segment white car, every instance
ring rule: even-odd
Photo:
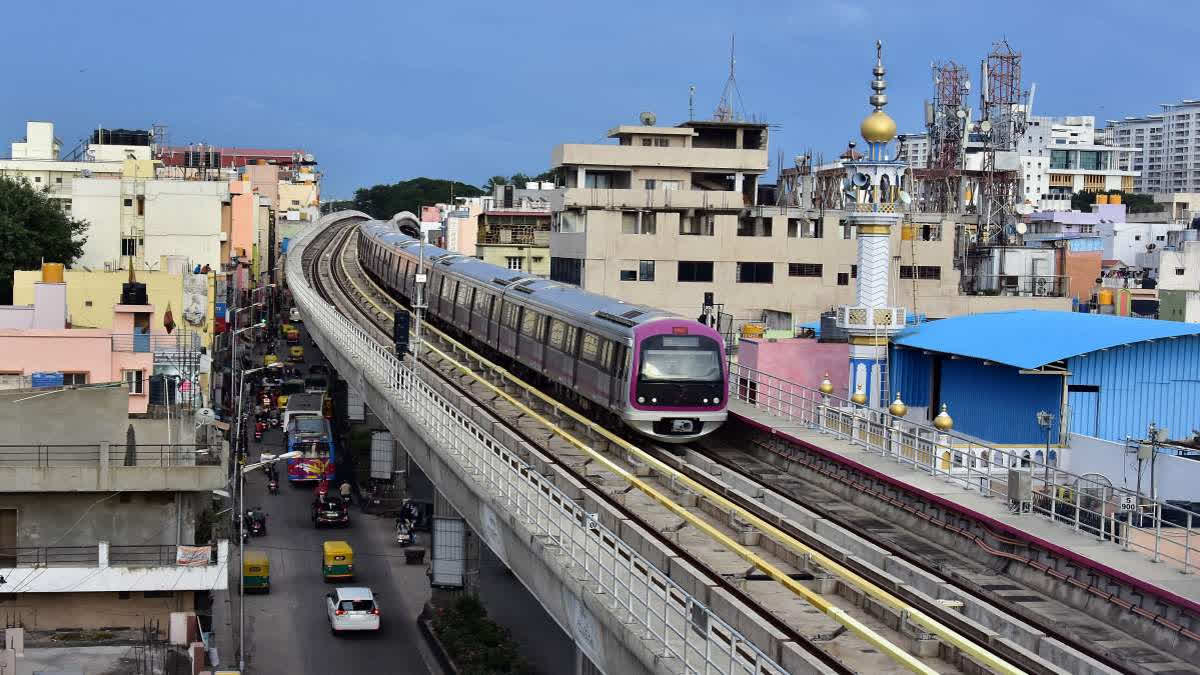
[[[289,321],[293,323],[298,323],[303,322],[298,307],[292,307],[289,313]]]
[[[326,607],[332,633],[336,635],[343,631],[376,631],[380,629],[380,610],[374,599],[372,591],[366,587],[341,587],[329,592],[326,596]]]

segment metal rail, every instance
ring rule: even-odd
[[[618,436],[480,355],[436,328],[426,325],[428,329],[498,376],[551,407],[556,415],[565,414],[595,433],[625,450],[663,475],[684,485],[722,507],[727,512],[736,514],[794,553],[809,556],[828,571],[889,607],[908,616],[910,620],[983,665],[1002,673],[1019,673],[1023,671],[995,654],[987,645],[980,645],[883,588],[878,586],[715,491]],[[711,537],[836,621],[914,672],[929,672],[928,667],[762,558],[714,528],[564,429],[557,423],[539,414],[506,392],[480,377],[477,372],[431,347],[427,347],[560,437],[639,489],[648,496]],[[363,297],[386,316],[388,312],[359,289]]]
[[[779,417],[842,438],[894,460],[987,497],[998,497],[1008,505],[1008,469],[1028,469],[1033,487],[1032,500],[1024,505],[1009,505],[1011,510],[1019,508],[1096,537],[1100,541],[1118,541],[1125,551],[1138,550],[1151,556],[1154,562],[1166,560],[1186,575],[1200,571],[1200,517],[1185,509],[1141,497],[1142,510],[1134,514],[1126,506],[1139,503],[1136,493],[1071,473],[1011,450],[989,446],[959,435],[942,433],[932,427],[893,416],[885,410],[876,410],[731,362],[728,396]]]
[[[387,397],[390,404],[418,423],[415,428],[470,480],[480,486],[492,499],[505,504],[543,545],[558,552],[597,594],[638,626],[639,635],[653,643],[659,657],[677,660],[686,672],[784,675],[784,669],[649,562],[552,483],[461,412],[364,330],[332,307],[305,281],[303,265],[288,267],[288,283],[313,338],[323,338],[324,346],[336,348],[360,367],[364,381]],[[303,254],[309,240],[323,228],[314,227],[299,236],[289,254]]]

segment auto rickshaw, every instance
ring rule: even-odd
[[[278,362],[278,356],[272,353],[268,353],[263,356],[263,363],[264,367],[269,366],[274,363]]]
[[[322,573],[325,580],[340,579],[349,579],[354,576],[353,551],[348,542],[337,540],[323,542],[323,550]]]
[[[285,333],[286,342],[290,344],[298,344],[300,341],[300,333],[299,329],[289,324],[289,329]]]
[[[294,345],[289,348],[289,360],[293,362],[303,362],[304,358],[304,348],[299,345]]]
[[[244,589],[248,592],[261,590],[267,594],[270,589],[270,565],[268,556],[264,551],[248,550],[243,555],[242,567]]]
[[[296,328],[292,323],[284,322],[280,324],[280,336],[286,338],[290,331],[296,330]]]

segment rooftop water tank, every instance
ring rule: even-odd
[[[42,283],[63,283],[64,275],[64,265],[61,263],[42,263]]]

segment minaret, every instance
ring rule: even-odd
[[[873,72],[871,103],[874,109],[862,122],[860,129],[867,146],[865,155],[857,159],[852,151],[845,163],[845,209],[849,223],[855,227],[858,244],[857,287],[855,304],[838,308],[838,325],[849,333],[849,390],[855,403],[880,408],[887,406],[884,368],[889,337],[905,326],[905,308],[889,306],[890,250],[890,229],[901,219],[900,180],[906,169],[905,163],[889,159],[886,148],[896,134],[896,123],[882,110],[887,103],[885,73],[881,53],[883,43],[876,41],[877,59]]]

